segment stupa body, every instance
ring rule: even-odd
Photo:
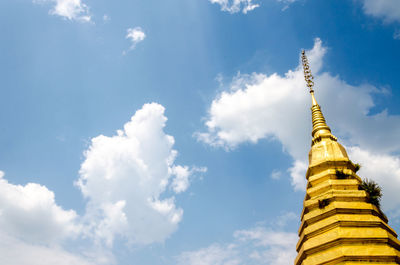
[[[307,85],[310,89],[312,100],[312,120],[313,124],[312,139],[312,145],[309,155],[309,165],[306,176],[308,182],[299,231],[299,239],[296,249],[298,253],[294,265],[341,264],[351,265],[370,264],[400,264],[400,243],[395,232],[388,224],[387,218],[378,207],[370,203],[367,192],[359,189],[362,180],[356,173],[356,167],[349,159],[345,149],[331,133],[330,129],[327,125],[314,95],[312,77],[307,60],[303,51],[303,63]]]

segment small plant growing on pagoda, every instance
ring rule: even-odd
[[[329,205],[329,199],[321,199],[323,200],[318,200],[318,205],[320,209],[322,209],[328,205]]]
[[[373,180],[365,179],[364,179],[360,185],[360,189],[366,191],[368,196],[368,202],[378,207],[379,209],[380,205],[380,201],[382,197],[382,190],[380,186],[375,182]]]
[[[355,172],[358,172],[360,170],[361,166],[360,164],[356,163],[355,165],[354,163],[355,170],[354,168]]]
[[[349,175],[344,173],[342,170],[336,170],[336,174],[335,172],[337,179],[345,179],[349,178]]]

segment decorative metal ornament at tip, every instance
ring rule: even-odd
[[[309,87],[310,91],[310,93],[312,93],[314,92],[313,88],[314,84],[313,80],[314,78],[311,72],[311,71],[308,60],[305,53],[305,50],[302,50],[302,62],[304,74],[305,79],[307,87]]]

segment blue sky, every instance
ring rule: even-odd
[[[400,3],[396,0],[326,1],[306,0],[173,0],[169,1],[39,0],[2,0],[0,4],[0,93],[0,264],[68,264],[213,265],[292,264],[304,194],[307,155],[311,138],[310,101],[299,64],[300,50],[306,49],[316,81],[316,95],[332,131],[346,147],[351,159],[363,165],[359,175],[373,179],[380,183],[384,190],[383,208],[395,230],[400,232],[400,199],[397,195],[400,185],[400,86]]]

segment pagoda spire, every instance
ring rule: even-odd
[[[325,119],[322,113],[321,109],[316,100],[314,93],[314,84],[313,80],[314,78],[311,71],[307,57],[304,50],[302,50],[302,62],[305,80],[308,88],[311,95],[312,103],[311,112],[312,110],[312,117],[313,131],[312,129],[313,145],[316,139],[320,136],[324,136],[333,137],[333,136],[329,127],[326,123]]]
[[[294,265],[377,265],[400,264],[400,242],[395,231],[388,224],[388,220],[377,205],[372,204],[367,191],[360,189],[361,179],[357,174],[357,168],[349,158],[345,149],[332,134],[325,120],[320,107],[315,99],[313,78],[307,58],[304,51],[302,51],[302,61],[305,79],[311,95],[312,103],[312,142],[309,154],[309,166],[306,174],[307,184],[306,195],[304,200],[299,231],[299,239],[296,249],[298,253]]]

